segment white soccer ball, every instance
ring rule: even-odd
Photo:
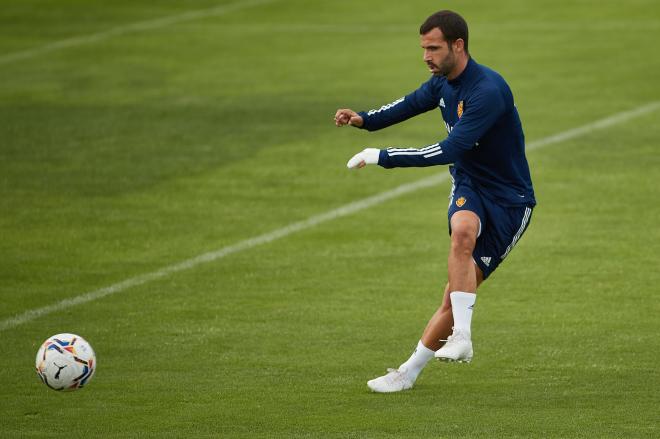
[[[35,364],[37,373],[45,384],[52,389],[60,391],[72,391],[83,387],[91,380],[96,368],[96,356],[90,344],[80,336],[68,333],[61,333],[48,338],[41,346],[37,354]]]

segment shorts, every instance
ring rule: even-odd
[[[448,218],[449,232],[451,236],[451,218],[454,213],[461,210],[473,211],[480,218],[480,225],[477,239],[473,253],[473,260],[482,271],[484,280],[496,269],[516,245],[529,225],[533,206],[503,206],[482,195],[468,184],[462,183],[452,188],[448,210]]]

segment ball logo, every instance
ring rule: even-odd
[[[457,207],[462,207],[466,202],[467,201],[465,197],[461,197],[457,199],[455,204],[456,204]]]
[[[457,113],[459,120],[462,116],[464,107],[464,103],[461,99],[461,101],[459,101],[457,109]]]

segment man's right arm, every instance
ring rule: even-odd
[[[384,105],[378,109],[356,113],[351,110],[338,110],[335,119],[337,126],[348,124],[371,131],[378,130],[406,120],[417,115],[433,109],[437,107],[439,100],[431,80],[429,80],[413,92],[389,104]]]

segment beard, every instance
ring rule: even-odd
[[[427,64],[430,68],[434,69],[432,74],[435,76],[447,76],[454,68],[456,64],[455,56],[451,48],[448,55],[441,61],[439,65],[429,62]]]

